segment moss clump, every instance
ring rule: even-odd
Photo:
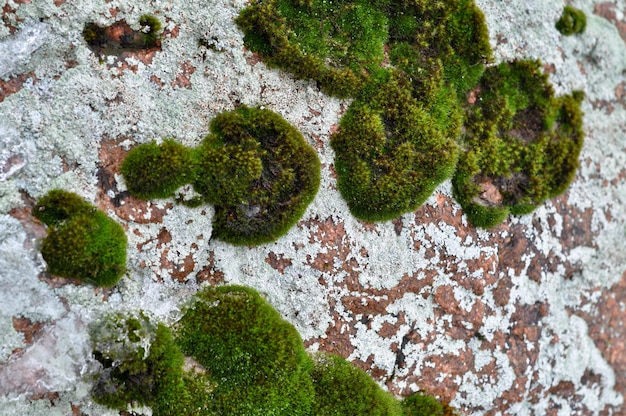
[[[420,0],[389,1],[388,11],[389,19],[389,46],[391,62],[398,68],[403,70],[417,87],[419,94],[428,93],[428,85],[437,85],[441,77],[459,93],[463,94],[476,84],[484,69],[484,65],[491,60],[492,53],[483,13],[476,6],[472,0],[450,0],[433,2]]]
[[[166,139],[159,146],[154,142],[140,145],[132,149],[125,158],[121,166],[121,172],[124,177],[129,192],[134,196],[144,199],[167,198],[172,197],[177,189],[193,180],[194,170],[192,152],[184,146],[171,139]]]
[[[214,204],[216,212],[214,220],[213,233],[216,238],[235,244],[258,244],[273,241],[288,231],[302,215],[318,190],[320,178],[319,160],[314,150],[307,144],[299,131],[277,114],[271,111],[242,106],[233,111],[220,114],[211,122],[211,134],[206,137],[202,145],[196,151],[198,167],[194,188],[210,203]]]
[[[399,416],[403,414],[400,404],[391,394],[383,390],[367,373],[351,364],[341,357],[321,354],[315,357],[315,365],[311,373],[311,377],[315,388],[316,399],[314,405],[313,415],[335,416],[354,415],[383,416]]]
[[[404,416],[444,416],[444,405],[435,398],[434,397],[418,393],[416,393],[404,398],[401,402]]]
[[[485,72],[477,89],[475,102],[466,106],[467,118],[464,137],[464,149],[453,180],[453,188],[455,196],[474,225],[484,227],[490,227],[498,224],[510,213],[521,215],[531,212],[542,202],[563,192],[572,180],[578,165],[578,158],[583,142],[581,103],[583,95],[579,93],[556,98],[538,61],[517,61],[490,68]]]
[[[471,0],[432,2],[417,0],[391,1],[385,0],[371,1],[273,0],[269,1],[255,1],[239,15],[236,21],[244,33],[244,41],[250,49],[262,55],[268,65],[284,69],[303,79],[315,79],[326,93],[340,97],[352,96],[355,100],[341,122],[339,131],[331,140],[337,157],[338,186],[355,217],[371,221],[388,220],[419,207],[436,187],[453,173],[458,153],[455,141],[459,135],[462,117],[456,93],[463,94],[475,85],[492,55],[483,15]]]
[[[413,97],[411,84],[399,73],[384,72],[380,80],[364,89],[362,94],[353,102],[341,121],[339,130],[331,139],[331,145],[336,153],[336,167],[338,175],[338,186],[355,217],[371,221],[388,220],[419,207],[431,194],[437,185],[452,175],[458,158],[458,147],[454,139],[447,134],[450,129],[455,130],[459,125],[458,114],[450,113],[445,125],[433,119],[432,113]]]
[[[195,304],[184,316],[178,324],[178,340],[185,354],[193,356],[211,375],[217,386],[211,394],[211,400],[218,414],[239,415],[267,415],[278,414],[301,415],[308,414],[313,398],[313,388],[308,372],[312,364],[304,349],[301,338],[293,326],[287,322],[254,290],[237,286],[208,288],[198,294]]]
[[[255,1],[240,14],[236,21],[244,33],[244,43],[253,51],[261,54],[269,66],[282,68],[303,79],[315,79],[326,93],[342,97],[352,96],[357,92],[366,75],[363,69],[378,67],[384,59],[383,47],[387,39],[387,17],[381,7],[387,1],[370,1],[364,0],[331,2],[327,1],[271,0],[269,1]]]
[[[583,11],[568,5],[564,9],[562,15],[555,25],[558,31],[562,34],[566,36],[583,33],[586,28],[586,16]]]
[[[251,416],[282,415],[331,416],[335,415],[384,416],[403,415],[403,404],[381,388],[363,371],[353,366],[344,359],[333,355],[317,354],[311,358],[306,352],[296,329],[282,318],[254,289],[238,286],[206,287],[199,294],[172,331],[161,324],[154,323],[143,314],[113,315],[91,329],[95,357],[103,366],[92,391],[95,401],[125,411],[130,403],[151,406],[155,415],[212,415]]]
[[[48,235],[43,241],[41,252],[51,274],[63,277],[77,279],[99,286],[111,287],[117,283],[126,270],[126,249],[127,239],[122,227],[117,223],[75,194],[60,190],[53,190],[39,200],[33,211],[34,215],[49,226]]]
[[[168,139],[161,145],[151,144],[141,145],[131,151],[122,164],[122,171],[131,194],[143,199],[171,197],[178,187],[190,182],[205,202],[215,205],[216,213],[214,218],[213,237],[235,244],[258,244],[273,241],[288,231],[302,215],[318,191],[320,179],[320,165],[316,153],[305,141],[301,133],[280,116],[272,111],[242,106],[233,111],[222,113],[215,117],[210,126],[211,132],[197,149],[189,149]]]
[[[94,356],[101,364],[102,368],[92,390],[94,401],[112,408],[126,410],[129,404],[151,406],[154,416],[210,414],[201,412],[207,408],[203,395],[203,384],[195,374],[183,372],[184,356],[175,342],[171,330],[162,324],[153,323],[144,313],[127,315],[117,314],[107,317],[102,323],[91,328],[91,337],[94,343]]]

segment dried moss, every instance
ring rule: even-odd
[[[84,28],[82,34],[87,46],[95,53],[99,55],[120,55],[125,52],[135,52],[144,49],[160,48],[160,43],[162,26],[159,20],[155,16],[147,15],[143,15],[139,20],[140,30],[133,30],[127,22],[123,21],[116,22],[109,26],[101,26],[95,23],[87,23]]]
[[[142,313],[128,315],[116,314],[106,317],[101,323],[92,326],[91,335],[94,345],[93,355],[103,365],[92,390],[92,396],[96,402],[120,410],[126,410],[129,405],[143,405],[151,407],[155,416],[212,414],[207,412],[207,406],[203,391],[207,387],[193,374],[186,374],[183,370],[184,356],[175,342],[171,330],[162,324],[153,322]]]

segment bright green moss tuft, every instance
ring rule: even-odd
[[[83,200],[78,195],[60,190],[53,190],[39,200],[33,214],[49,225],[48,235],[42,243],[41,252],[48,266],[48,271],[53,275],[80,280],[98,286],[110,287],[117,283],[126,270],[126,249],[127,239],[123,229],[119,224]]]
[[[320,354],[315,356],[315,366],[311,372],[311,376],[315,390],[316,398],[312,415],[337,416],[353,415],[366,416],[399,416],[403,414],[400,404],[391,394],[383,390],[367,373],[351,364],[341,357],[330,355]]]
[[[546,199],[553,197],[564,191],[573,179],[578,165],[578,157],[583,143],[582,116],[580,109],[581,93],[556,98],[539,63],[535,61],[518,61],[510,63],[503,63],[486,71],[476,91],[476,101],[466,106],[467,115],[464,138],[465,148],[453,179],[453,188],[455,196],[474,225],[484,227],[491,227],[503,221],[509,212],[520,215],[531,212]]]
[[[351,213],[359,218],[370,221],[388,220],[419,207],[431,194],[437,185],[452,175],[457,161],[458,147],[453,137],[448,136],[449,129],[456,129],[459,124],[451,121],[455,116],[453,112],[445,123],[437,123],[424,105],[413,98],[411,85],[401,74],[388,72],[376,83],[364,89],[362,94],[353,102],[341,121],[339,130],[331,139],[331,145],[336,153],[336,165],[339,189],[348,203]]]
[[[317,1],[272,0],[268,1],[256,1],[242,11],[236,21],[244,33],[244,42],[253,51],[261,54],[269,66],[282,68],[303,79],[314,79],[319,82],[322,90],[331,95],[346,97],[356,94],[362,82],[366,77],[365,70],[379,66],[384,58],[383,47],[387,39],[387,18],[381,7],[386,1],[357,0],[353,1]]]
[[[404,416],[444,416],[444,405],[435,398],[434,397],[418,393],[416,393],[403,399],[401,403]]]
[[[177,189],[193,180],[194,171],[192,152],[187,148],[171,139],[166,139],[159,146],[154,142],[140,145],[132,149],[125,158],[121,166],[121,172],[124,177],[128,190],[132,195],[143,199],[166,198],[172,197]]]
[[[562,34],[566,36],[583,33],[586,28],[586,16],[583,11],[568,5],[564,9],[562,15],[555,25],[558,31]]]
[[[311,362],[304,349],[301,338],[293,326],[287,322],[254,290],[237,286],[207,288],[198,294],[195,304],[185,314],[178,325],[178,340],[185,354],[192,356],[207,369],[218,386],[211,396],[218,414],[241,415],[271,415],[276,414],[303,415],[308,413],[313,397],[313,388],[308,374]]]

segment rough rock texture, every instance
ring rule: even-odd
[[[348,103],[324,96],[313,83],[298,81],[265,65],[243,47],[242,36],[231,20],[246,3],[242,0],[192,1],[6,0],[0,10],[0,340],[0,414],[39,415],[116,415],[91,402],[88,394],[94,366],[86,333],[87,326],[110,310],[143,309],[171,323],[200,284],[242,283],[256,288],[300,331],[309,349],[334,352],[352,360],[398,396],[421,390],[434,394],[469,415],[617,415],[625,413],[626,365],[624,317],[626,306],[626,251],[623,246],[626,211],[626,2],[570,1],[588,14],[588,30],[581,36],[563,38],[554,27],[564,2],[480,0],[498,59],[541,58],[558,94],[583,89],[586,139],[578,177],[568,192],[539,208],[533,215],[511,219],[488,232],[470,227],[446,183],[421,208],[389,223],[368,224],[353,219],[337,190],[329,139]],[[322,160],[322,189],[297,226],[277,242],[257,247],[234,247],[211,239],[212,206],[190,209],[170,200],[145,202],[127,194],[118,166],[131,146],[171,136],[185,145],[197,145],[208,132],[208,123],[218,112],[230,110],[240,103],[270,107],[299,128]],[[29,214],[35,199],[56,186],[79,193],[121,223],[129,236],[128,273],[114,289],[96,289],[47,275],[37,248],[46,230]],[[100,63],[80,35],[87,21],[107,26],[122,19],[135,29],[141,14],[155,14],[165,24],[161,50],[107,57]],[[191,189],[181,189],[182,197],[191,196]]]

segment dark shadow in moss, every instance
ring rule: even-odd
[[[542,202],[565,191],[574,177],[578,164],[578,157],[583,143],[582,116],[579,105],[584,96],[580,92],[556,98],[546,76],[542,71],[540,63],[536,61],[517,61],[510,63],[504,63],[488,69],[474,92],[475,98],[471,104],[467,104],[463,152],[453,179],[454,196],[462,206],[472,224],[482,227],[492,227],[503,221],[509,213],[520,215],[530,213]]]
[[[135,52],[141,50],[146,50],[155,49],[160,50],[161,46],[160,42],[162,26],[160,22],[156,17],[149,15],[144,15],[139,19],[140,30],[134,30],[124,21],[119,21],[114,23],[110,26],[105,27],[92,23],[87,23],[84,28],[82,33],[85,40],[90,49],[96,54],[100,56],[107,55],[120,55],[125,52]]]
[[[562,15],[555,25],[557,30],[564,36],[568,36],[576,34],[582,34],[586,28],[586,16],[583,11],[568,5],[564,9]]]
[[[102,366],[92,389],[92,396],[96,402],[115,409],[126,410],[129,404],[135,405],[150,406],[155,416],[209,414],[203,390],[212,388],[195,373],[184,371],[185,357],[176,344],[171,330],[163,324],[153,322],[143,313],[126,315],[116,314],[109,316],[99,324],[93,325],[91,329],[91,337],[94,343],[93,356]]]
[[[60,190],[52,190],[38,201],[32,213],[48,226],[48,234],[42,243],[41,252],[51,274],[62,277],[76,279],[98,286],[110,287],[115,285],[126,271],[126,251],[127,239],[122,227],[116,222],[75,194]]]

